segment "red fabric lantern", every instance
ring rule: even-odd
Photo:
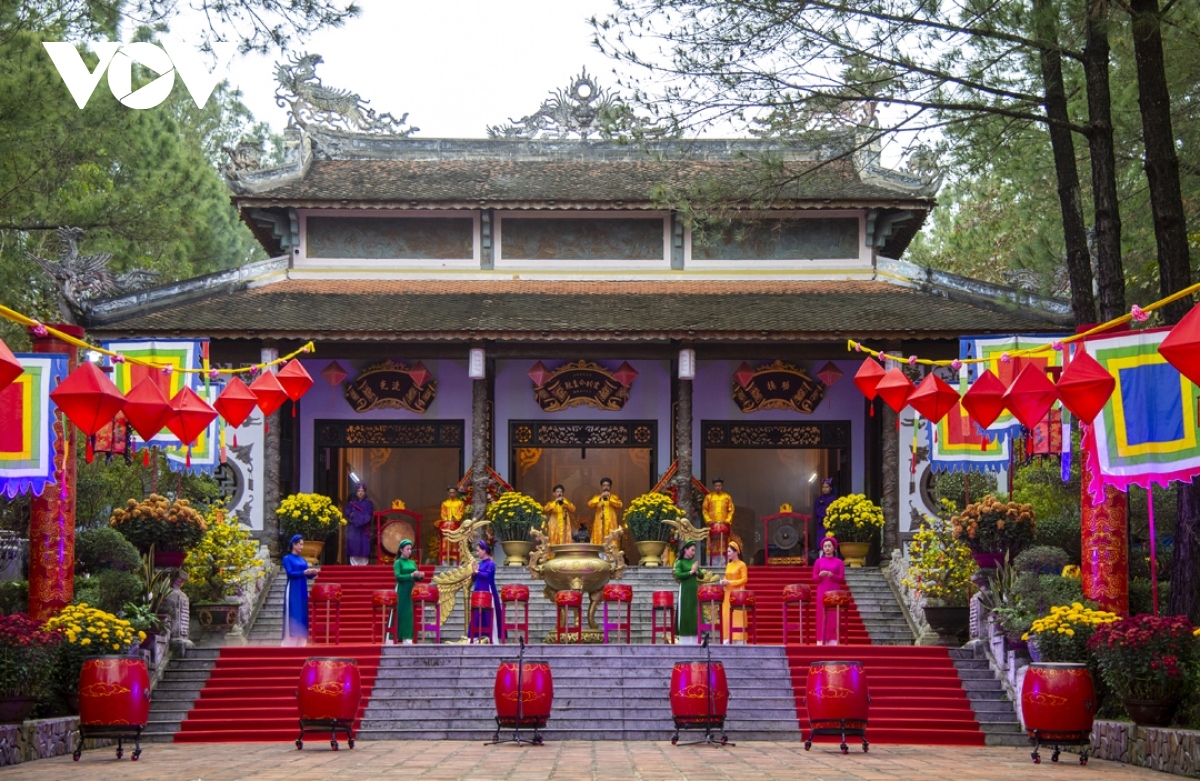
[[[294,359],[286,364],[277,374],[276,378],[290,399],[294,402],[298,401],[313,385],[313,379],[298,360]]]
[[[959,394],[948,384],[935,374],[930,373],[919,383],[908,399],[908,403],[920,414],[934,423],[939,423],[949,412],[959,400]]]
[[[872,358],[867,358],[854,376],[854,383],[868,400],[874,400],[877,394],[877,386],[886,373],[877,361]]]
[[[536,388],[541,388],[544,383],[549,377],[551,373],[545,365],[539,359],[527,374],[533,382]]]
[[[755,374],[755,371],[747,362],[743,361],[734,373],[735,380],[742,389],[747,389]]]
[[[962,397],[961,403],[971,419],[985,429],[992,425],[1005,408],[1004,397],[1006,389],[1003,383],[989,369],[983,371],[974,383]]]
[[[0,390],[6,387],[14,381],[23,373],[23,367],[19,361],[3,341],[4,340],[0,340]]]
[[[1196,385],[1200,385],[1200,348],[1200,311],[1200,305],[1197,305],[1173,327],[1170,333],[1160,344],[1158,349],[1161,355],[1186,378]]]
[[[123,411],[131,426],[145,442],[155,437],[167,424],[167,420],[176,413],[168,398],[154,378],[146,375],[129,391]]]
[[[639,372],[626,362],[623,362],[613,374],[614,378],[625,388],[629,388],[633,380],[638,376]]]
[[[1058,395],[1071,413],[1084,422],[1091,423],[1102,410],[1115,389],[1115,378],[1084,350],[1079,349],[1063,373],[1057,384]]]
[[[266,417],[272,414],[288,399],[288,394],[274,374],[270,370],[266,370],[250,384],[249,389],[255,396],[260,409]]]
[[[836,383],[844,374],[842,370],[835,364],[831,361],[827,361],[816,373],[827,388]]]
[[[259,401],[256,396],[245,384],[241,379],[235,376],[227,384],[215,401],[213,406],[226,422],[235,428],[240,427],[253,411]]]
[[[1057,399],[1057,392],[1055,386],[1046,376],[1044,370],[1031,363],[1023,368],[1004,395],[1005,405],[1027,429],[1033,429],[1041,422]]]
[[[885,373],[876,386],[876,392],[888,406],[898,413],[906,406],[908,399],[914,388],[913,384],[899,368],[892,368]]]
[[[205,430],[217,415],[216,410],[205,401],[189,387],[184,386],[170,402],[175,413],[166,421],[167,428],[185,445],[190,446]]]
[[[101,427],[111,422],[124,405],[126,399],[103,371],[89,361],[85,361],[50,393],[50,397],[73,424],[89,437],[95,435]]]

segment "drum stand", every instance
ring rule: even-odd
[[[1054,746],[1050,761],[1058,763],[1060,754],[1060,747],[1066,745],[1080,747],[1079,763],[1082,767],[1087,765],[1090,747],[1090,733],[1077,733],[1051,732],[1039,730],[1029,730],[1030,738],[1034,743],[1034,747],[1030,757],[1036,765],[1041,763],[1040,749],[1043,744]]]
[[[709,642],[709,632],[704,632],[702,645],[706,651],[705,674],[707,697],[706,719],[703,724],[704,734],[703,739],[681,744],[685,746],[698,745],[710,745],[714,747],[733,746],[737,744],[729,742],[724,730],[724,717],[719,718],[714,715],[714,711],[711,668],[711,648]],[[678,745],[679,732],[682,728],[693,725],[681,725],[676,718],[675,723],[675,732],[671,739],[672,745]],[[719,741],[714,738],[714,728],[720,730],[720,737]]]
[[[78,739],[72,755],[74,761],[79,761],[81,757],[85,739],[99,739],[108,738],[117,740],[116,759],[121,759],[124,753],[123,742],[132,738],[135,748],[131,755],[131,761],[137,761],[142,753],[142,749],[140,745],[140,737],[144,727],[140,725],[105,725],[87,726],[81,724],[78,728]]]
[[[544,741],[538,730],[546,725],[546,719],[540,718],[535,718],[532,723],[534,734],[532,740],[521,737],[520,732],[524,721],[523,712],[523,658],[525,647],[524,636],[518,635],[520,645],[517,663],[518,678],[517,683],[517,692],[516,717],[511,723],[513,730],[512,737],[505,740],[500,740],[500,733],[501,729],[510,725],[508,721],[502,720],[498,714],[495,718],[497,726],[492,741],[483,745],[496,745],[502,743],[514,743],[518,745],[543,745]]]

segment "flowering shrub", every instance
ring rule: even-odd
[[[60,633],[65,641],[60,644],[60,651],[52,676],[52,683],[59,697],[76,692],[83,663],[88,656],[131,653],[133,646],[145,639],[145,634],[134,630],[130,622],[83,602],[65,607],[58,615],[48,620],[44,626],[45,630]]]
[[[1087,663],[1089,659],[1087,644],[1098,626],[1111,623],[1119,619],[1118,614],[1088,608],[1078,601],[1069,605],[1052,607],[1050,613],[1034,621],[1029,632],[1025,633],[1021,639],[1034,641],[1041,659],[1048,662],[1068,662]]]
[[[152,494],[144,500],[129,499],[125,507],[114,511],[109,523],[144,554],[153,546],[159,551],[185,552],[199,542],[206,529],[204,518],[186,499],[178,499],[173,502],[158,494]]]
[[[1081,568],[1077,565],[1068,565],[1063,567],[1061,574],[1061,577],[1075,579],[1081,579]]]
[[[1194,629],[1184,616],[1159,617],[1150,615],[1136,615],[1099,626],[1087,645],[1097,662],[1106,683],[1124,699],[1177,699],[1184,693],[1200,659],[1200,651],[1194,637]]]
[[[1014,556],[1033,540],[1034,533],[1034,518],[1031,505],[1012,502],[1001,502],[989,494],[982,501],[970,504],[959,514],[951,518],[955,536],[966,541],[973,553],[1002,553],[1007,551]]]
[[[869,542],[878,537],[884,523],[884,516],[881,508],[861,494],[852,494],[835,499],[827,509],[824,522],[827,532],[837,538],[838,542]]]
[[[323,542],[329,534],[347,523],[340,509],[325,495],[308,493],[297,493],[285,497],[276,512],[280,527],[285,537],[289,538],[299,533],[306,541]]]
[[[200,602],[219,602],[236,593],[237,589],[253,579],[253,568],[261,566],[263,562],[256,557],[257,545],[253,542],[249,530],[240,525],[235,514],[226,515],[220,510],[214,512],[208,531],[198,545],[189,552],[182,567],[189,579],[185,587],[189,595],[193,595]]]
[[[517,541],[528,540],[530,531],[544,523],[545,515],[542,505],[530,496],[516,491],[509,491],[501,494],[487,508],[486,517],[504,541]]]
[[[668,541],[673,532],[672,528],[661,524],[663,520],[674,520],[685,516],[684,512],[673,501],[669,495],[662,493],[647,493],[638,496],[631,501],[623,516],[624,523],[638,542]]]
[[[43,629],[42,623],[30,618],[26,613],[16,613],[6,616],[0,616],[0,697],[38,697],[47,682],[57,658],[61,637],[58,633]]]
[[[929,600],[939,600],[950,606],[964,606],[968,604],[974,588],[971,578],[977,568],[969,547],[956,538],[945,520],[926,516],[909,546],[910,559],[909,576],[903,584],[919,592]]]

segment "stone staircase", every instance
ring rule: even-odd
[[[987,659],[971,648],[956,648],[948,650],[981,729],[985,735],[985,744],[991,746],[1015,746],[1028,747],[1030,743],[1019,722],[1014,704],[1010,699]]]
[[[276,567],[267,593],[259,608],[247,637],[248,645],[278,645],[282,638],[283,607],[287,581],[287,577]]]
[[[547,740],[666,740],[673,732],[668,686],[675,661],[704,661],[704,650],[698,646],[544,645],[527,649],[526,661],[547,660],[552,669],[554,697],[552,715],[543,734]],[[431,739],[490,740],[495,731],[493,686],[498,662],[516,658],[518,648],[480,645],[436,647],[416,645],[385,647],[372,694],[359,734],[361,740]],[[724,664],[730,692],[726,729],[731,740],[800,740],[794,694],[788,682],[789,670],[786,655],[780,646],[712,646],[712,660]],[[701,733],[683,732],[679,739],[686,741]]]
[[[873,567],[852,568],[846,569],[846,582],[853,596],[856,607],[873,645],[912,645],[914,640],[912,632],[901,606],[881,570]]]
[[[186,658],[175,657],[169,661],[163,676],[153,690],[148,725],[142,737],[152,742],[170,742],[189,712],[206,683],[220,653],[220,648],[196,648],[189,649]]]

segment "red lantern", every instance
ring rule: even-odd
[[[975,382],[962,397],[961,403],[971,419],[985,429],[992,425],[1005,408],[1004,397],[1006,389],[1004,385],[988,368],[980,374]]]
[[[213,405],[219,414],[233,427],[240,427],[253,411],[257,404],[258,400],[254,393],[249,389],[241,379],[235,376],[229,382],[219,395]]]
[[[1158,349],[1161,355],[1186,378],[1196,385],[1200,385],[1200,352],[1197,348],[1200,344],[1200,305],[1197,305],[1175,325],[1169,334],[1160,344]]]
[[[892,368],[885,373],[876,386],[876,392],[888,406],[898,413],[906,406],[908,399],[914,388],[913,384],[899,368]]]
[[[23,366],[2,340],[0,340],[0,390],[6,387],[14,381],[23,373]]]
[[[545,365],[539,359],[527,374],[533,382],[536,388],[541,388],[544,383],[549,377],[551,373]]]
[[[167,428],[185,445],[190,446],[205,430],[218,414],[214,409],[189,387],[184,386],[170,402],[175,413],[166,422]]]
[[[91,439],[104,425],[109,424],[125,403],[125,398],[103,371],[89,361],[85,361],[50,393],[50,397],[64,413],[88,438],[86,457],[89,463],[93,458],[93,443]]]
[[[1101,411],[1114,391],[1116,382],[1114,377],[1106,371],[1097,361],[1081,348],[1075,355],[1063,373],[1057,384],[1058,395],[1071,413],[1084,422],[1091,423]]]
[[[1046,376],[1044,370],[1030,362],[1021,371],[1003,396],[1005,405],[1027,429],[1034,429],[1046,415],[1058,397],[1055,386]]]
[[[959,400],[959,394],[948,384],[935,374],[929,373],[917,386],[908,399],[908,403],[920,414],[934,423],[939,423]]]
[[[127,394],[123,411],[131,426],[144,441],[149,441],[159,433],[167,424],[168,419],[175,414],[174,408],[156,380],[150,376],[145,376]]]
[[[423,364],[419,359],[414,364],[408,373],[415,386],[419,388],[423,387],[428,380],[432,378],[432,374]],[[282,381],[282,372],[279,373]]]
[[[877,386],[884,376],[885,372],[878,362],[871,357],[865,360],[854,376],[854,383],[868,400],[874,400],[877,394]]]
[[[290,399],[294,402],[298,401],[313,385],[313,379],[298,360],[294,359],[284,366],[276,376],[276,378]]]
[[[628,388],[634,379],[638,376],[639,372],[626,362],[623,362],[613,374],[614,377],[623,387]]]
[[[842,370],[835,364],[831,361],[827,361],[816,373],[827,388],[836,383],[844,374]]]
[[[270,370],[266,370],[250,384],[249,389],[255,396],[259,407],[265,416],[271,416],[288,398],[288,394],[274,374]]]

